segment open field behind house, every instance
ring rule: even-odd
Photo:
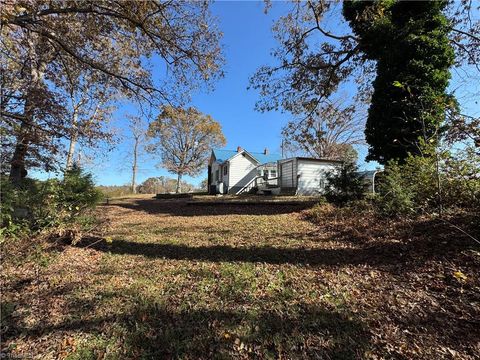
[[[452,227],[434,219],[422,219],[411,223],[389,222],[370,224],[368,234],[361,226],[361,214],[355,227],[336,219],[318,224],[309,221],[307,203],[219,204],[215,206],[189,203],[189,199],[159,200],[143,197],[113,199],[98,209],[105,228],[100,236],[83,239],[76,247],[49,241],[23,247],[4,244],[2,271],[2,351],[14,355],[26,355],[41,359],[233,358],[332,359],[383,358],[476,359],[480,358],[480,246]],[[480,231],[474,217],[464,215],[450,220],[478,235]]]

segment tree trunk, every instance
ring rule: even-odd
[[[38,58],[35,45],[36,45],[34,38],[31,33],[28,42],[29,47],[28,51],[28,55],[30,59],[30,75],[31,77],[29,87],[25,95],[24,116],[16,142],[14,153],[10,162],[10,171],[9,178],[12,183],[18,184],[27,176],[26,163],[26,159],[29,148],[32,142],[34,118],[34,111],[35,105],[32,101],[35,96],[35,92],[40,91],[40,85],[43,80],[46,63]],[[37,63],[37,67],[33,65]]]
[[[212,181],[212,166],[210,165],[208,165],[207,183],[207,190],[208,194],[213,194],[210,189],[211,187],[210,185]]]
[[[182,174],[179,173],[177,176],[176,193],[181,193],[181,182]]]
[[[10,173],[9,177],[11,182],[18,185],[27,174],[25,163],[26,153],[27,155],[28,147],[30,142],[30,138],[29,134],[31,130],[25,121],[21,124],[19,136],[18,134],[17,138],[17,143],[10,164]]]
[[[438,149],[435,149],[435,169],[436,175],[435,173],[436,179],[437,190],[438,204],[439,216],[443,218],[443,208],[442,191],[441,180],[440,176],[439,163],[439,158]]]
[[[73,159],[75,151],[75,149],[78,137],[77,127],[77,123],[78,115],[76,111],[74,111],[72,122],[73,133],[70,140],[69,149],[67,155],[66,166],[66,170],[70,170],[72,168],[73,164]]]
[[[18,185],[27,174],[25,160],[26,162],[26,157],[31,140],[32,132],[31,122],[33,122],[33,105],[31,101],[32,92],[32,88],[27,92],[24,110],[24,119],[21,124],[19,132],[17,136],[15,149],[10,164],[10,173],[9,177],[11,182]]]
[[[133,156],[132,175],[131,190],[133,194],[136,194],[136,182],[137,166],[138,146],[139,139],[136,138],[135,140],[134,147]]]

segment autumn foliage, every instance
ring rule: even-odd
[[[161,157],[161,161],[160,165],[177,175],[177,187],[176,192],[180,192],[181,177],[184,175],[196,176],[205,166],[209,153],[212,148],[225,145],[226,141],[221,129],[221,125],[210,116],[202,113],[198,110],[192,107],[186,109],[169,106],[164,106],[160,114],[155,121],[150,124],[148,133],[153,142],[149,149],[151,153],[158,153]]]

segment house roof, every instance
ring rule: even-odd
[[[214,149],[212,151],[215,158],[217,162],[222,163],[226,161],[231,158],[237,154],[237,151],[232,150]]]
[[[261,164],[272,162],[277,162],[275,161],[281,160],[281,156],[278,154],[265,154],[262,152],[250,152],[245,150],[241,150],[251,156]],[[212,151],[214,156],[217,162],[222,163],[229,160],[233,157],[239,153],[234,150],[213,149]]]
[[[342,160],[328,159],[321,158],[303,157],[291,157],[293,158],[283,159],[285,161],[289,161],[293,159],[310,161],[328,163],[343,163],[343,161]]]
[[[373,178],[377,173],[382,172],[383,172],[383,169],[377,169],[375,170],[359,171],[358,174],[365,178]]]

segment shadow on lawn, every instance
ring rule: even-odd
[[[425,265],[425,261],[436,260],[440,261],[457,259],[466,264],[473,261],[470,256],[464,256],[464,251],[478,249],[475,243],[452,228],[435,220],[431,220],[417,223],[405,229],[400,225],[391,233],[389,237],[369,242],[355,242],[355,234],[351,234],[348,240],[346,232],[339,232],[332,235],[330,240],[335,240],[340,243],[348,242],[355,247],[332,247],[328,248],[300,247],[295,248],[266,246],[236,247],[224,245],[198,246],[192,246],[173,244],[139,242],[124,240],[115,240],[110,245],[100,238],[85,238],[77,246],[87,246],[94,249],[115,254],[144,256],[150,258],[160,258],[176,260],[185,260],[219,262],[254,262],[274,264],[292,264],[310,266],[335,266],[365,264],[382,267],[386,270],[394,272],[415,271],[415,267]],[[316,239],[319,235],[315,233],[309,233],[302,237],[306,240]]]
[[[288,312],[275,311],[211,310],[201,310],[171,311],[154,301],[141,298],[138,294],[132,298],[125,298],[135,304],[130,311],[109,316],[92,318],[91,314],[79,309],[97,307],[98,304],[76,307],[70,310],[77,318],[53,325],[46,324],[35,328],[22,329],[21,333],[34,337],[52,335],[57,339],[66,332],[73,333],[82,332],[106,338],[110,341],[110,345],[103,341],[90,341],[81,351],[81,356],[91,355],[92,359],[105,352],[106,348],[110,347],[109,352],[116,352],[124,358],[144,358],[148,359],[179,358],[199,359],[228,358],[236,356],[255,358],[297,358],[346,359],[361,358],[369,346],[370,334],[362,323],[346,315],[312,307],[302,304],[289,307]],[[90,318],[78,321],[78,316]],[[112,343],[117,344],[112,349]]]
[[[385,244],[363,249],[348,248],[344,249],[315,249],[264,247],[251,247],[247,248],[224,246],[207,246],[191,247],[182,245],[151,243],[142,243],[123,240],[115,240],[109,245],[102,241],[89,247],[97,250],[122,255],[137,255],[152,258],[160,258],[174,260],[185,260],[219,262],[244,262],[278,264],[292,264],[310,266],[331,266],[351,264],[389,265],[404,264],[405,254],[400,252],[398,244]],[[80,246],[91,242],[85,240]]]
[[[181,357],[194,358],[223,358],[241,355],[253,358],[277,358],[281,357],[294,358],[360,358],[366,349],[369,336],[362,324],[337,313],[306,307],[289,309],[288,315],[276,312],[258,312],[197,310],[179,313],[172,313],[157,307],[148,306],[137,310],[127,321],[129,334],[126,345],[147,358]]]
[[[314,205],[315,201],[303,201],[283,203],[268,202],[250,203],[235,203],[231,204],[225,203],[216,203],[216,202],[196,204],[181,199],[171,200],[144,199],[125,202],[116,202],[106,206],[116,206],[138,211],[146,212],[150,214],[163,214],[173,216],[206,216],[229,215],[270,215],[292,213],[308,208]]]
[[[332,265],[348,263],[360,263],[364,261],[362,254],[366,250],[350,249],[321,249],[265,247],[234,247],[221,245],[192,247],[183,245],[154,243],[145,243],[122,240],[115,240],[110,244],[106,244],[104,240],[92,239],[84,239],[78,246],[88,246],[94,249],[115,254],[128,255],[138,255],[153,258],[162,258],[174,260],[186,260],[220,262],[257,262],[273,264],[328,265]]]

